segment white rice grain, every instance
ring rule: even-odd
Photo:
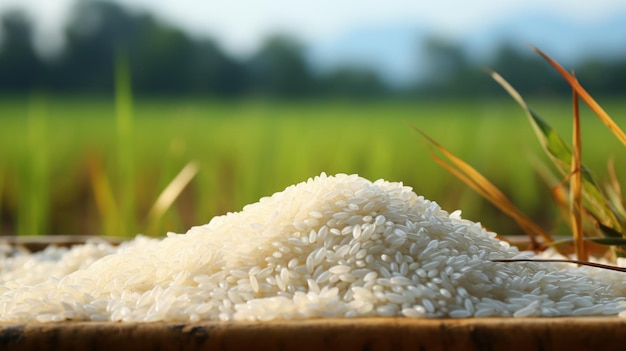
[[[37,253],[25,252],[0,243],[0,321],[16,323],[69,320],[140,321],[267,320],[293,318],[403,316],[412,318],[445,317],[457,318],[498,316],[502,317],[616,315],[626,318],[626,279],[621,275],[596,269],[544,263],[493,263],[494,258],[533,258],[533,253],[521,253],[476,223],[463,219],[459,211],[450,214],[402,184],[378,180],[373,182],[355,175],[321,175],[245,206],[243,210],[214,218],[207,224],[192,228],[185,234],[168,233],[162,240],[140,236],[117,247],[101,242],[91,241],[70,249],[51,247]]]

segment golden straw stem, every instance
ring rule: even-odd
[[[580,124],[580,118],[578,100],[578,94],[575,89],[572,89],[573,105],[573,120],[572,143],[573,148],[571,166],[570,189],[570,211],[576,256],[578,260],[588,261],[588,255],[583,238],[584,234],[582,224],[582,175],[581,170],[582,158]]]

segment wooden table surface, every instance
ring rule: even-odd
[[[248,322],[161,323],[68,322],[21,324],[0,324],[0,349],[5,350],[227,350],[386,350],[598,350],[626,350],[626,318],[608,317],[596,317],[568,318],[523,318],[441,319],[378,318],[348,319],[315,319],[296,321]]]

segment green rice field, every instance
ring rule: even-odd
[[[40,96],[0,97],[0,235],[76,234],[130,236],[138,233],[161,236],[170,231],[182,233],[192,226],[207,223],[213,216],[241,210],[243,206],[320,173],[356,173],[373,180],[380,178],[403,182],[449,211],[461,209],[465,216],[503,234],[520,233],[513,221],[506,218],[432,160],[428,146],[411,125],[421,129],[482,172],[498,186],[526,213],[552,232],[567,230],[559,221],[548,188],[533,167],[546,159],[522,110],[511,100],[434,101],[318,102],[276,102],[256,100],[237,101],[138,99],[116,106],[114,99]],[[626,174],[626,152],[604,125],[587,110],[582,109],[583,160],[601,180],[606,178],[607,160],[613,156],[618,175]],[[184,167],[191,162],[197,167],[197,173],[162,217],[150,218],[149,212],[159,195]],[[571,132],[571,101],[531,100],[528,102],[569,141]],[[626,102],[598,100],[623,129],[626,125]]]

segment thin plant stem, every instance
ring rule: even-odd
[[[581,171],[582,159],[582,145],[580,127],[580,118],[578,100],[578,94],[574,88],[572,91],[573,103],[573,109],[572,154],[571,168],[570,187],[570,214],[572,225],[573,236],[575,244],[575,253],[578,260],[587,261],[589,258],[583,238],[584,236],[582,222],[583,212],[582,201],[582,175]]]
[[[490,262],[510,263],[515,262],[530,262],[553,263],[569,263],[605,269],[617,271],[622,272],[626,272],[626,267],[620,267],[608,265],[592,262],[580,260],[560,259],[495,259]]]

